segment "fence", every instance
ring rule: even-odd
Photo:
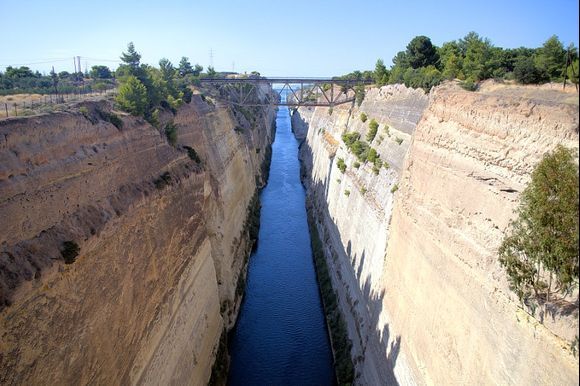
[[[68,104],[88,100],[97,100],[110,97],[116,94],[116,88],[113,87],[108,89],[99,91],[79,89],[69,93],[49,94],[19,94],[0,96],[0,119],[11,117],[26,116],[55,111],[64,110]]]

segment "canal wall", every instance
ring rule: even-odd
[[[361,106],[340,105],[333,108],[299,108],[292,116],[294,133],[302,140],[300,155],[303,164],[302,177],[307,190],[307,208],[315,217],[334,285],[349,331],[358,384],[578,384],[578,360],[569,349],[578,332],[578,308],[540,323],[521,309],[518,301],[508,287],[504,271],[498,263],[497,249],[533,168],[545,153],[559,144],[578,149],[578,98],[576,93],[564,93],[550,88],[507,86],[486,82],[477,93],[465,91],[452,82],[433,89],[430,94],[396,85],[368,89]],[[382,164],[359,161],[343,140],[344,133],[359,133],[380,156]],[[373,118],[378,124],[377,134],[371,141],[366,138]]]
[[[265,180],[276,110],[268,108],[243,111],[224,107],[209,95],[196,95],[174,113],[161,111],[159,129],[142,120],[112,109],[112,103],[105,101],[80,104],[58,113],[0,121],[0,384],[207,384],[221,336],[235,321],[241,299],[240,284],[252,244],[249,220],[252,198]],[[170,140],[163,129],[171,122],[176,126],[176,141]],[[271,90],[264,88],[258,92],[263,99]],[[69,265],[62,261],[68,250]]]

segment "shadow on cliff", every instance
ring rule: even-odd
[[[328,202],[328,186],[330,179],[330,172],[326,181],[312,181],[310,173],[312,166],[312,150],[305,140],[301,145],[300,152],[302,164],[301,171],[302,182],[307,189],[307,210],[313,213],[319,227],[321,239],[323,244],[327,263],[333,277],[333,285],[338,280],[343,288],[337,291],[343,313],[349,312],[345,319],[349,327],[349,336],[353,341],[353,349],[351,355],[357,371],[356,376],[360,383],[361,370],[365,371],[365,380],[372,383],[391,385],[398,385],[394,370],[401,348],[401,336],[392,334],[388,323],[382,323],[383,301],[386,294],[384,290],[376,290],[372,288],[371,275],[378,276],[381,272],[365,272],[366,249],[358,256],[354,253],[351,240],[347,242],[346,246],[341,243],[340,232],[325,203]],[[348,213],[355,222],[357,213]]]

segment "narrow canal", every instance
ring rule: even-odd
[[[236,325],[230,340],[231,363],[228,381],[228,385],[331,385],[335,383],[331,351],[313,263],[305,206],[305,193],[299,177],[298,143],[292,133],[288,108],[280,107],[277,117],[277,130],[274,143],[269,181],[261,193],[261,224],[257,249],[250,258],[245,296]]]

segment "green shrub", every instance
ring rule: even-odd
[[[555,293],[567,294],[578,286],[579,221],[578,216],[579,208],[578,167],[570,150],[560,145],[553,152],[546,154],[533,171],[531,180],[520,196],[520,204],[517,210],[518,218],[511,222],[499,250],[499,261],[506,270],[511,289],[517,294],[520,300],[533,309],[542,302],[544,306],[543,320],[546,316],[547,306]]]
[[[164,172],[160,177],[155,180],[154,181],[155,187],[160,190],[164,188],[172,182],[172,178],[170,172]]]
[[[346,190],[345,188],[344,192],[345,196],[348,196],[346,197],[350,196],[350,192],[351,194],[350,190]]]
[[[350,148],[354,142],[358,140],[360,137],[360,133],[356,132],[349,132],[351,133],[346,133],[342,135],[342,139],[346,146],[350,149]]]
[[[199,164],[201,163],[201,160],[196,152],[192,147],[188,146],[184,146],[190,159]]]
[[[109,122],[114,125],[117,129],[122,129],[123,127],[123,122],[121,118],[117,115],[114,113],[110,112],[110,113],[102,111],[99,111],[99,112],[101,116],[104,120]]]
[[[468,78],[464,81],[459,84],[462,88],[468,91],[476,91],[477,89],[477,84],[476,82],[472,77]]]
[[[399,146],[400,145],[401,145],[403,141],[403,139],[399,137],[396,137],[395,140]]]
[[[357,169],[361,167],[360,166],[361,164],[357,161],[356,161],[353,163],[353,167]]]
[[[347,167],[345,163],[343,158],[339,158],[337,162],[337,166],[340,171],[344,174],[346,170]]]
[[[360,189],[360,193],[363,195],[365,195],[367,191],[368,191],[366,187],[362,186]]]
[[[360,119],[363,123],[367,121],[368,117],[367,117],[366,113],[362,112],[360,115]]]
[[[380,157],[376,150],[374,148],[370,148],[370,149],[367,156],[367,160],[372,163],[374,164],[377,160],[380,160]]]
[[[79,111],[86,119],[88,116],[89,112],[87,107],[83,106],[82,105],[79,109]]]
[[[124,110],[136,116],[144,116],[148,108],[148,102],[147,89],[141,82],[141,81],[134,76],[128,76],[120,86],[116,100],[120,107]]]
[[[372,142],[375,137],[377,133],[379,124],[373,119],[372,119],[369,124],[369,130],[366,137],[367,142]]]
[[[75,261],[77,256],[79,255],[80,249],[78,245],[75,241],[64,241],[62,247],[61,254],[66,265],[67,264],[71,264]]]
[[[168,141],[171,146],[175,146],[177,142],[177,127],[172,121],[165,126],[165,133]]]
[[[391,189],[391,193],[395,193],[398,189],[399,188],[398,184],[394,184],[392,188]]]
[[[368,154],[370,148],[368,144],[366,142],[356,140],[352,145],[349,150],[354,154],[355,154],[357,158],[360,162],[364,162],[367,160]]]

